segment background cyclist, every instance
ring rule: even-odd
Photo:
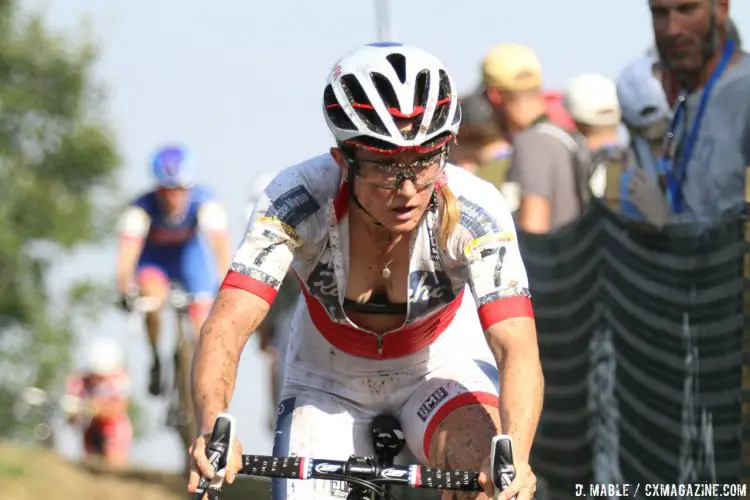
[[[81,373],[72,375],[67,380],[67,394],[83,399],[82,411],[69,419],[72,424],[84,427],[83,440],[85,456],[102,456],[110,465],[121,466],[127,463],[133,436],[132,424],[127,412],[131,386],[130,378],[125,368],[122,350],[116,340],[106,337],[94,339],[87,348],[86,363]]]
[[[218,269],[222,273],[227,269],[231,256],[226,210],[210,188],[196,183],[197,167],[195,159],[186,148],[176,145],[169,145],[156,150],[150,164],[156,187],[130,203],[121,216],[119,255],[116,269],[118,290],[125,297],[137,289],[140,296],[160,299],[163,303],[169,292],[169,281],[180,284],[192,298],[189,313],[197,333],[206,317],[221,278]],[[146,313],[146,327],[153,354],[153,362],[150,374],[149,392],[154,395],[162,393],[161,366],[157,346],[160,329],[160,312]]]

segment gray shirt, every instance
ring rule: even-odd
[[[519,184],[521,196],[536,195],[548,199],[551,205],[551,230],[564,226],[579,217],[582,211],[577,194],[575,172],[575,157],[562,141],[552,135],[532,127],[520,133],[514,138],[512,156],[508,174],[508,181]]]
[[[683,188],[684,198],[684,212],[672,216],[673,222],[697,222],[709,225],[716,223],[725,213],[739,211],[745,202],[745,167],[750,166],[750,55],[745,54],[734,65],[727,68],[713,89],[700,126],[698,137],[688,164]],[[688,95],[686,102],[687,121],[683,119],[676,133],[676,142],[679,148],[694,122],[699,106],[703,88]]]

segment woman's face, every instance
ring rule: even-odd
[[[421,154],[408,152],[391,155],[378,153],[357,149],[354,158],[358,167],[355,173],[354,192],[359,202],[372,217],[389,230],[396,233],[407,233],[413,230],[419,223],[429,206],[435,183],[441,174],[446,162],[447,151],[442,148],[436,152]],[[341,150],[335,149],[334,157],[347,175],[349,166]]]

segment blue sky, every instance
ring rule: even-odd
[[[176,140],[188,144],[202,161],[202,179],[215,188],[230,209],[233,241],[238,243],[244,226],[244,202],[251,180],[261,172],[279,169],[325,151],[332,144],[320,106],[325,79],[334,61],[350,49],[377,38],[374,1],[352,0],[252,2],[248,0],[224,0],[220,2],[188,0],[24,0],[25,7],[44,12],[51,28],[66,31],[76,30],[84,18],[102,50],[96,73],[108,89],[108,108],[125,164],[122,177],[123,198],[150,186],[146,158],[160,142]],[[614,78],[625,64],[642,54],[653,41],[647,1],[551,0],[464,1],[434,0],[392,1],[392,18],[399,41],[419,45],[441,58],[463,92],[478,84],[480,59],[490,46],[504,42],[526,43],[535,49],[542,61],[546,87],[559,88],[578,73],[592,71]],[[141,331],[128,332],[124,316],[112,311],[98,325],[82,324],[80,332],[82,340],[104,332],[126,343],[137,395],[149,412],[150,436],[137,444],[132,458],[141,465],[172,469],[181,465],[177,437],[159,429],[161,404],[144,395],[148,362],[146,344]],[[264,360],[258,355],[256,342],[251,340],[241,362],[237,391],[231,409],[240,423],[239,435],[247,453],[270,453],[270,434],[266,429],[268,399]],[[83,275],[111,280],[115,255],[113,242],[101,247],[83,249],[72,258],[62,258],[51,280],[56,289]],[[750,37],[750,2],[735,2],[731,12],[742,33]],[[63,433],[63,449],[68,455],[79,453],[78,436],[69,429]]]

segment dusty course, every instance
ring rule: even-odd
[[[189,497],[185,491],[185,480],[179,475],[157,472],[135,468],[115,471],[95,463],[86,464],[66,460],[51,452],[0,443],[0,498],[7,500],[171,500],[184,500]],[[240,479],[233,485],[225,486],[222,500],[266,500],[269,496],[269,482],[255,480]]]

